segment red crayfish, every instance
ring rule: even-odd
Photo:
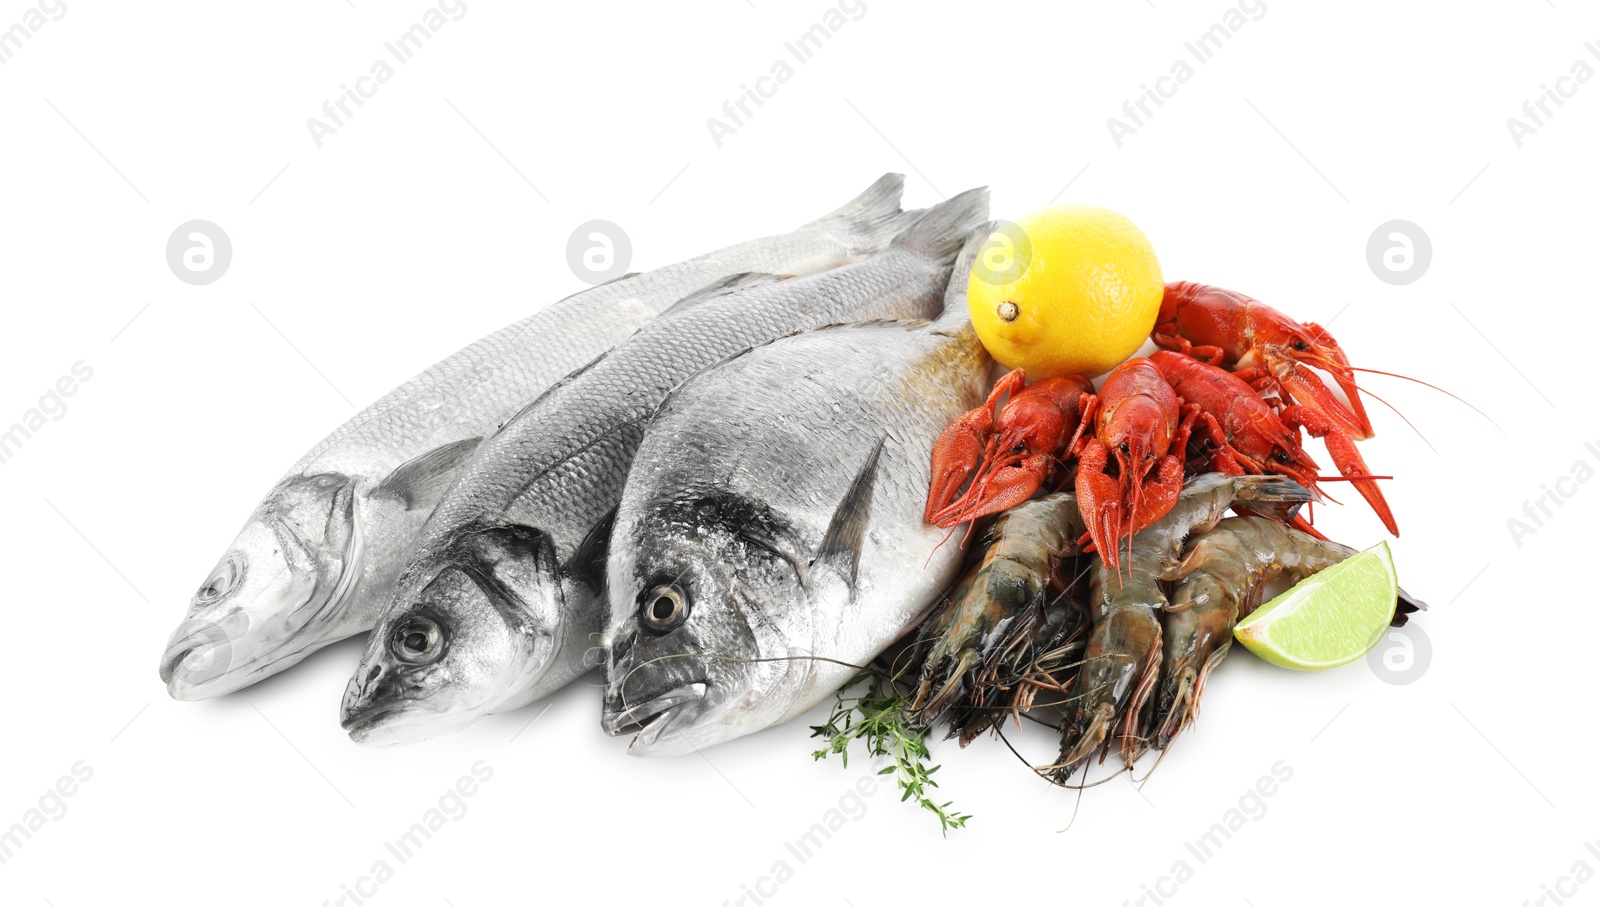
[[[1118,567],[1117,543],[1167,514],[1181,490],[1185,471],[1283,475],[1315,490],[1319,467],[1301,446],[1301,429],[1324,441],[1339,471],[1365,498],[1391,533],[1399,535],[1393,514],[1353,442],[1373,435],[1348,358],[1330,334],[1315,324],[1301,324],[1248,296],[1189,282],[1168,283],[1151,340],[1163,349],[1146,358],[1129,359],[1110,373],[1098,394],[1083,376],[1048,378],[1029,385],[1020,368],[1002,377],[985,403],[961,417],[940,436],[932,455],[932,477],[925,520],[948,528],[1015,507],[1053,481],[1057,488],[1073,482],[1089,537],[1110,568]],[[1345,393],[1341,401],[1311,368],[1325,370]]]

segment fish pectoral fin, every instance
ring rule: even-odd
[[[610,540],[618,511],[618,507],[614,507],[593,525],[566,565],[567,574],[599,595],[603,592]]]
[[[741,272],[722,278],[683,297],[663,312],[661,317],[677,315],[702,302],[753,287],[775,283],[788,279],[790,275],[782,275],[760,272]]]
[[[378,492],[392,495],[403,501],[407,509],[431,508],[439,501],[458,469],[479,445],[481,438],[473,437],[441,446],[418,456],[400,465],[379,484]]]
[[[870,516],[875,479],[887,436],[880,438],[836,508],[813,564],[830,570],[842,577],[853,592],[859,564],[861,548],[866,536],[866,529]]]

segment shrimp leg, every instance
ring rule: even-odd
[[[1150,697],[1159,676],[1163,646],[1159,614],[1168,607],[1161,581],[1175,579],[1184,543],[1192,532],[1207,530],[1223,518],[1228,508],[1236,503],[1288,520],[1310,496],[1310,491],[1285,478],[1273,476],[1231,476],[1213,472],[1191,480],[1167,515],[1134,536],[1126,563],[1128,575],[1119,575],[1100,560],[1091,571],[1090,612],[1093,624],[1074,702],[1064,727],[1061,754],[1056,764],[1039,768],[1063,781],[1098,749],[1104,754],[1114,736],[1126,760],[1131,763],[1147,748],[1143,743],[1155,701]]]
[[[982,553],[921,628],[916,641],[914,661],[921,664],[918,684],[911,697],[910,718],[919,725],[931,726],[960,704],[971,703],[980,674],[996,675],[1004,670],[999,661],[1023,639],[1034,640],[1027,648],[1049,643],[1065,631],[1067,621],[1060,595],[1047,598],[1051,575],[1063,558],[1076,555],[1083,526],[1073,493],[1060,492],[1023,504],[997,517],[983,536]]]
[[[1155,718],[1157,744],[1163,747],[1196,718],[1206,679],[1230,649],[1234,624],[1258,607],[1267,584],[1282,575],[1296,582],[1349,558],[1356,550],[1334,542],[1321,540],[1283,524],[1251,515],[1222,519],[1212,530],[1188,542],[1175,574],[1178,581],[1163,619],[1163,655]],[[1427,606],[1401,589],[1395,624],[1403,623],[1407,614]]]

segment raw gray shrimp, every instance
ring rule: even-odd
[[[911,697],[910,718],[926,727],[957,710],[964,714],[951,717],[965,743],[987,726],[983,718],[997,716],[999,694],[1012,687],[1010,680],[1032,667],[1032,652],[1055,650],[1078,628],[1080,613],[1063,594],[1050,595],[1052,577],[1065,560],[1079,553],[1077,541],[1084,528],[1073,493],[1061,491],[1019,506],[998,516],[983,534],[978,556],[919,631],[913,662],[921,665],[919,682]],[[1020,685],[1013,706],[1020,711],[1032,706],[1033,685]]]
[[[1215,526],[1235,502],[1288,521],[1312,493],[1288,479],[1272,476],[1228,476],[1216,472],[1197,477],[1187,484],[1170,513],[1134,536],[1121,574],[1097,559],[1091,569],[1090,616],[1093,624],[1072,707],[1063,728],[1061,756],[1055,764],[1039,769],[1062,781],[1115,735],[1125,758],[1131,763],[1144,749],[1143,740],[1161,661],[1163,628],[1157,615],[1168,607],[1161,582],[1176,579],[1184,544],[1189,535]]]
[[[1283,576],[1296,582],[1349,558],[1356,550],[1334,542],[1320,540],[1284,524],[1256,517],[1238,516],[1221,520],[1212,530],[1190,541],[1176,570],[1178,581],[1163,619],[1163,655],[1154,722],[1158,745],[1163,747],[1196,717],[1206,678],[1230,649],[1234,624],[1258,608],[1268,582]],[[1393,626],[1405,624],[1408,614],[1427,606],[1401,589]]]

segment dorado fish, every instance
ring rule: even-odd
[[[990,362],[968,319],[965,294],[971,258],[988,231],[974,234],[955,269],[943,315],[936,322],[847,325],[816,330],[757,349],[687,384],[662,408],[636,458],[616,520],[608,564],[607,680],[602,725],[612,735],[635,733],[628,752],[641,755],[681,754],[767,728],[808,711],[917,623],[956,577],[964,552],[922,518],[932,447],[946,424],[984,399]]]
[[[904,177],[888,173],[842,208],[789,234],[748,241],[696,258],[585,290],[478,341],[418,375],[355,416],[303,456],[254,511],[235,541],[200,587],[161,658],[160,676],[176,699],[202,699],[231,692],[291,666],[322,646],[370,628],[389,599],[422,524],[457,470],[483,438],[557,380],[616,345],[684,296],[728,275],[755,270],[808,274],[839,266],[877,252],[910,221],[898,208]]]
[[[977,188],[933,207],[873,258],[808,277],[744,275],[682,301],[645,329],[542,395],[485,444],[462,469],[423,530],[423,540],[372,635],[343,701],[342,724],[357,742],[385,745],[420,740],[463,726],[483,714],[520,707],[557,689],[592,666],[606,607],[601,595],[610,524],[635,452],[650,419],[667,395],[687,378],[743,350],[789,333],[844,320],[927,316],[937,313],[962,239],[987,213],[987,190]]]

